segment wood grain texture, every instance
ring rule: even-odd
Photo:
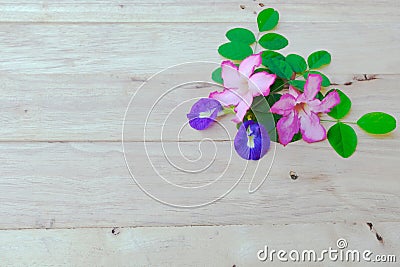
[[[382,236],[384,243],[378,241],[365,222],[356,222],[352,223],[324,224],[305,224],[248,226],[188,227],[160,228],[156,227],[144,228],[114,228],[39,230],[0,231],[0,256],[2,260],[2,266],[56,266],[60,265],[77,266],[206,266],[288,266],[294,262],[279,262],[275,256],[273,261],[260,262],[257,258],[257,252],[266,246],[270,249],[290,251],[294,249],[301,251],[314,249],[319,255],[322,250],[331,248],[336,249],[336,241],[340,238],[345,238],[348,244],[348,250],[369,250],[373,252],[371,259],[378,255],[396,255],[399,250],[400,237],[397,223],[381,223],[373,224],[374,229]],[[373,264],[364,262],[334,262],[327,259],[323,262],[309,263],[299,263],[295,265],[314,266],[369,266]],[[396,263],[380,263],[381,266],[394,266]]]
[[[100,0],[77,0],[37,1],[15,0],[17,1],[0,0],[0,21],[7,22],[68,22],[73,23],[80,22],[118,22],[122,23],[131,22],[173,22],[177,23],[188,22],[254,22],[255,14],[267,7],[273,7],[281,13],[282,20],[293,22],[303,21],[324,22],[364,22],[368,21],[391,22],[398,22],[398,11],[399,3],[395,0],[355,0],[351,1],[339,0],[334,2],[327,0],[307,0],[299,1],[293,0],[281,1],[277,0],[265,1],[243,0],[214,0],[192,1],[189,6],[186,0],[165,0],[154,2],[143,0],[127,0],[123,1],[115,0],[110,1]]]
[[[224,35],[227,29],[240,26],[256,29],[256,15],[262,8],[259,3],[279,9],[281,17],[277,31],[289,38],[290,44],[282,53],[297,53],[305,56],[318,49],[328,49],[333,55],[332,64],[323,70],[335,85],[351,97],[353,104],[351,114],[344,120],[353,122],[368,111],[385,111],[398,119],[400,115],[398,81],[400,77],[398,50],[400,23],[399,0],[337,0],[268,1],[210,0],[196,1],[176,0],[147,1],[63,0],[56,1],[0,0],[0,259],[0,266],[261,266],[256,257],[256,252],[267,244],[274,248],[323,249],[334,245],[339,237],[347,238],[351,249],[369,249],[376,253],[395,254],[400,250],[399,218],[400,192],[396,168],[399,164],[400,140],[398,131],[378,138],[367,134],[356,128],[359,137],[358,152],[346,160],[339,158],[326,142],[309,145],[302,142],[275,148],[258,165],[240,160],[231,146],[235,128],[228,116],[220,121],[227,131],[217,126],[206,132],[197,132],[187,128],[178,133],[193,98],[205,96],[216,87],[204,82],[210,79],[210,63],[200,63],[189,68],[173,68],[158,81],[150,78],[156,72],[183,62],[208,61],[218,65],[222,60],[216,48],[226,41]],[[213,200],[226,191],[230,194],[201,208],[179,208],[159,203],[144,193],[140,187],[160,200],[183,206]],[[125,122],[124,147],[121,143],[123,116],[133,94],[137,96]],[[160,94],[163,98],[151,115],[144,135],[143,122]],[[259,186],[272,163],[272,167],[265,183],[253,194],[248,194],[249,184]],[[180,83],[194,80],[203,82],[188,84],[163,95],[165,91]],[[295,171],[300,178],[292,181],[289,171]],[[160,175],[179,186],[174,187],[162,180]],[[325,261],[314,266],[338,266]],[[366,223],[373,223],[372,231]],[[132,179],[127,163],[136,181]]]
[[[122,124],[125,111],[132,96],[142,84],[145,79],[134,75],[120,74],[65,75],[57,74],[26,75],[2,74],[0,78],[0,85],[2,93],[0,97],[0,104],[2,108],[0,135],[0,141],[121,141]],[[393,98],[398,98],[400,93],[397,87],[399,75],[377,75],[374,80],[362,81],[356,79],[364,79],[363,75],[348,75],[331,75],[332,82],[339,83],[332,88],[339,88],[351,97],[353,104],[352,110],[346,121],[355,121],[362,115],[370,111],[385,111],[399,119],[400,111],[398,105],[393,104]],[[163,100],[155,105],[159,108],[154,110],[146,126],[146,140],[160,140],[162,125],[164,130],[163,140],[178,140],[178,134],[181,127],[187,122],[185,114],[189,111],[194,98],[207,96],[210,91],[222,89],[209,84],[199,83],[194,83],[176,89],[162,98]],[[139,141],[144,140],[144,123],[152,106],[163,92],[182,82],[201,79],[210,80],[210,71],[214,65],[208,65],[204,70],[201,66],[197,73],[185,72],[179,75],[160,75],[161,79],[150,82],[137,93],[132,107],[132,111],[127,118],[125,125],[127,133],[124,140],[131,141]],[[236,129],[234,124],[230,120],[229,116],[220,121],[228,129],[229,137],[221,127],[213,127],[213,130],[203,132],[195,131],[190,128],[186,127],[181,135],[180,140],[200,140],[207,137],[219,140],[233,140]],[[170,111],[175,107],[181,104],[180,108],[173,112],[170,119],[165,121]],[[361,133],[360,138],[369,138],[372,146],[375,138]],[[384,91],[384,94],[377,94],[377,91]]]
[[[148,76],[173,65],[186,62],[201,61],[209,61],[220,63],[222,59],[217,52],[218,46],[226,41],[224,35],[227,30],[240,25],[233,23],[210,23],[204,24],[188,23],[104,24],[100,23],[92,24],[15,24],[1,23],[0,28],[0,48],[2,55],[0,62],[0,69],[2,73],[47,74],[91,74],[95,73],[108,74],[128,74]],[[329,73],[351,74],[355,73],[380,74],[399,74],[399,57],[395,57],[400,37],[396,33],[400,28],[400,23],[374,23],[354,22],[350,26],[345,23],[317,23],[310,22],[288,23],[282,22],[277,30],[290,39],[290,44],[281,53],[296,53],[307,56],[314,51],[322,49],[329,50],[333,55],[333,62],[325,71]],[[255,23],[243,23],[242,26],[248,26],[251,30],[256,27]]]
[[[300,142],[283,148],[278,145],[273,166],[267,180],[255,194],[248,194],[248,188],[252,175],[256,173],[255,183],[261,182],[274,155],[273,151],[263,158],[257,171],[255,161],[246,166],[246,161],[240,159],[232,149],[230,142],[217,142],[217,156],[213,163],[214,149],[211,143],[206,142],[201,148],[203,155],[200,162],[189,162],[178,152],[176,143],[165,143],[164,148],[170,161],[187,170],[194,170],[212,162],[211,166],[202,172],[193,174],[175,169],[166,159],[159,142],[146,143],[148,155],[142,142],[126,143],[127,159],[132,172],[141,186],[160,199],[177,205],[191,205],[209,201],[227,191],[241,178],[239,184],[223,199],[211,205],[194,209],[173,208],[159,203],[142,192],[130,176],[125,163],[120,143],[2,143],[0,147],[2,167],[2,182],[0,186],[2,208],[0,225],[1,229],[14,228],[34,228],[112,226],[216,225],[278,223],[336,222],[365,220],[380,221],[397,221],[400,203],[398,181],[394,166],[399,164],[399,139],[395,135],[390,138],[378,139],[360,138],[358,152],[347,160],[340,159],[326,142],[311,145]],[[180,145],[184,155],[190,159],[197,159],[200,155],[197,142],[189,142]],[[200,186],[213,181],[222,174],[221,178],[213,185],[199,191],[172,187],[161,179],[159,175],[181,186]],[[296,181],[290,180],[289,171],[294,171],[300,176]],[[233,157],[229,163],[230,152]]]

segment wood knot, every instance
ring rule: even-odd
[[[298,175],[295,173],[297,172],[291,171],[290,170],[289,174],[292,180],[294,180],[298,179]]]

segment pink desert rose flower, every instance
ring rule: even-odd
[[[235,106],[236,117],[232,120],[238,124],[242,121],[247,111],[250,107],[255,96],[262,95],[267,96],[270,91],[270,87],[275,81],[277,75],[263,72],[254,73],[255,68],[261,65],[262,62],[261,53],[250,56],[243,60],[238,68],[232,61],[223,61],[221,65],[222,69],[222,73],[223,85],[225,89],[221,92],[217,91],[210,93],[209,97],[218,100],[225,106]]]
[[[319,113],[327,113],[341,101],[339,95],[335,90],[330,93],[321,101],[315,98],[321,87],[322,77],[317,74],[310,74],[304,87],[304,91],[302,94],[291,86],[289,88],[289,93],[284,94],[271,108],[271,112],[284,116],[277,122],[277,129],[280,143],[286,145],[291,141],[293,137],[300,130],[303,138],[307,143],[317,142],[326,139],[326,129],[320,124]]]

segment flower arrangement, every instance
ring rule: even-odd
[[[396,128],[396,119],[390,115],[382,112],[373,112],[365,114],[356,122],[345,122],[341,120],[350,112],[352,103],[348,96],[338,89],[325,90],[331,85],[329,78],[318,70],[331,62],[331,54],[324,50],[314,52],[305,60],[302,56],[295,54],[283,55],[275,51],[285,48],[289,42],[285,37],[272,31],[277,26],[279,19],[279,13],[272,8],[266,8],[257,15],[258,34],[243,28],[235,28],[228,31],[226,36],[229,41],[218,48],[219,54],[227,59],[212,74],[212,79],[217,83],[223,85],[224,89],[220,92],[211,92],[208,98],[203,98],[194,104],[187,116],[191,127],[198,130],[204,130],[211,126],[219,116],[227,114],[234,114],[232,121],[237,124],[238,131],[234,141],[234,148],[240,156],[247,160],[258,160],[268,152],[271,141],[280,143],[285,146],[301,139],[308,143],[318,142],[327,139],[335,151],[344,158],[348,158],[355,152],[357,145],[357,135],[351,125],[357,125],[368,133],[377,135],[389,133]],[[335,124],[327,131],[321,123],[320,114],[327,113]],[[264,50],[256,51],[261,46]]]

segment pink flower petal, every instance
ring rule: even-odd
[[[329,111],[335,106],[340,103],[340,97],[337,91],[333,91],[326,95],[325,98],[321,101],[315,102],[313,101],[307,104],[310,106],[311,111],[312,111],[316,113],[322,112],[325,113],[331,112]]]
[[[233,122],[238,123],[242,122],[245,115],[247,111],[250,107],[252,103],[253,99],[253,97],[251,93],[249,92],[241,98],[241,100],[234,110],[236,113],[236,115],[234,119],[232,119]]]
[[[256,67],[260,66],[262,62],[261,52],[250,56],[244,59],[241,63],[239,67],[239,72],[243,75],[247,77],[250,77],[253,73]]]
[[[270,74],[266,72],[260,72],[252,75],[249,80],[249,89],[252,93],[253,97],[256,96],[263,94],[262,95],[266,96],[269,94],[270,90],[270,86],[275,82],[276,76],[275,74]]]
[[[271,112],[277,114],[284,116],[288,116],[293,110],[295,106],[296,102],[296,99],[290,94],[284,94],[280,99],[280,100],[275,103],[270,109]]]
[[[224,87],[230,89],[237,89],[240,83],[241,79],[241,75],[236,65],[232,62],[228,60],[229,61],[223,61],[221,65],[222,70],[221,75],[224,83]]]
[[[296,133],[298,133],[299,129],[299,120],[298,116],[296,112],[292,111],[288,116],[285,116],[280,119],[277,124],[277,129],[280,143],[286,146],[289,142],[290,143]]]
[[[320,90],[322,79],[321,75],[317,74],[309,74],[308,78],[304,87],[304,92],[303,94],[306,100],[313,100],[317,94]]]
[[[236,105],[241,101],[241,99],[239,95],[233,91],[228,89],[225,89],[221,92],[216,91],[209,94],[209,98],[211,98],[220,101],[223,106]]]
[[[309,143],[317,142],[325,139],[326,137],[326,131],[324,127],[320,124],[320,120],[317,114],[316,114],[312,112],[308,112],[310,113],[305,113],[301,114],[300,119],[300,129],[302,134],[303,140],[304,140]]]
[[[289,94],[291,94],[294,98],[298,99],[296,98],[300,95],[299,91],[290,85],[289,88]]]

